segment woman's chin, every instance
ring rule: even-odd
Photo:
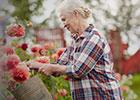
[[[66,29],[71,32],[73,31],[69,28]]]
[[[69,27],[66,29],[72,33],[74,33],[74,31],[70,28]]]
[[[74,32],[72,30],[68,30],[69,32],[73,34]]]

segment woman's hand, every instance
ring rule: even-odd
[[[55,67],[51,66],[51,64],[45,64],[39,68],[39,72],[41,72],[45,74],[46,75],[52,75],[54,72],[54,68]]]
[[[58,76],[61,74],[65,74],[64,73],[66,69],[66,66],[62,65],[54,64],[46,64],[37,62],[32,60],[33,61],[30,61],[26,63],[29,68],[32,69],[36,70],[43,73],[47,75],[51,75]]]
[[[26,62],[27,66],[32,70],[32,69],[35,70],[40,70],[38,69],[44,65],[44,64],[33,60],[31,61]]]
[[[54,72],[53,68],[55,67],[51,66],[53,64],[47,64],[41,63],[33,60],[31,61],[26,62],[27,66],[31,69],[29,70],[35,70],[39,72],[44,73],[45,75],[49,75],[54,74],[57,72]],[[58,74],[59,73],[57,73],[57,74]],[[56,74],[56,76],[57,76],[57,75]]]
[[[56,64],[44,64],[43,66],[39,68],[39,72],[43,72],[44,74],[49,75],[58,76],[65,73],[66,67],[67,66]]]

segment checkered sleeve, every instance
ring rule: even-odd
[[[63,65],[67,65],[69,62],[69,48],[71,47],[67,47],[65,50],[58,59],[57,62],[58,64]]]
[[[81,46],[81,50],[80,55],[74,64],[68,65],[66,70],[66,74],[69,76],[71,76],[77,78],[82,78],[80,77],[84,76],[90,72],[94,67],[103,54],[104,44],[102,41],[100,36],[95,34],[93,35],[84,41],[83,45]]]

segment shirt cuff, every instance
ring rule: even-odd
[[[72,64],[68,64],[66,68],[65,74],[69,76],[72,76],[73,74],[73,65]]]

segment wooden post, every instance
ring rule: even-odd
[[[121,51],[121,47],[120,49],[121,45],[121,39],[120,32],[119,28],[116,27],[114,30],[110,30],[110,33],[109,33],[111,41],[112,50],[114,63],[114,67],[115,71],[121,73],[121,69],[119,68],[123,67],[121,65],[121,57],[122,59]]]

